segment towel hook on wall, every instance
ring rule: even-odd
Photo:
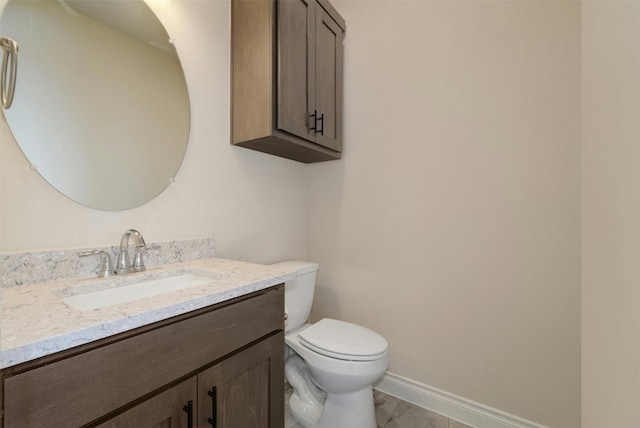
[[[15,87],[17,71],[17,59],[18,45],[16,41],[10,38],[0,38],[0,47],[3,51],[2,64],[0,71],[0,101],[2,108],[7,109],[11,106],[13,99]]]

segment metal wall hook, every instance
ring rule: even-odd
[[[19,47],[15,40],[8,38],[0,38],[0,48],[3,50],[2,65],[0,69],[0,103],[2,108],[6,109],[10,108],[13,101],[14,95],[17,72],[17,54]]]

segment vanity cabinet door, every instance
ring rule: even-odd
[[[281,428],[284,424],[284,406],[280,405],[281,401],[272,398],[284,396],[284,334],[279,332],[207,369],[198,375],[198,427],[233,428]]]
[[[111,419],[95,427],[97,428],[194,428],[197,409],[196,405],[197,383],[196,377],[193,377],[139,404]]]

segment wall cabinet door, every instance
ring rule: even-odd
[[[317,124],[316,131],[317,143],[328,148],[338,151],[342,151],[342,104],[343,82],[343,31],[323,8],[318,7],[316,12],[315,39],[315,59],[316,67],[315,71],[316,117]]]
[[[316,107],[315,69],[316,65],[315,50],[315,0],[286,0],[278,2],[278,45],[279,53],[278,76],[278,111],[277,115],[278,129],[315,143],[316,135],[314,130],[315,122],[311,117]]]
[[[198,410],[198,427],[213,426],[217,428],[257,428],[282,427],[284,423],[284,409],[273,406],[270,397],[283,397],[284,389],[283,359],[284,355],[284,337],[282,331],[234,355],[198,374],[198,395],[200,400]]]
[[[342,51],[343,31],[330,15],[314,0],[279,0],[278,5],[278,125],[279,129],[336,151],[341,151],[342,147],[341,135],[342,107]]]
[[[96,426],[97,428],[194,428],[196,413],[196,400],[197,386],[196,377],[193,377],[147,400],[109,420]]]

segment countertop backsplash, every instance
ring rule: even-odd
[[[100,247],[22,252],[0,253],[0,287],[11,287],[70,278],[95,277],[101,265],[100,257],[78,257],[79,252],[91,250],[102,250],[109,253],[115,265],[119,251],[119,245],[107,247]],[[148,268],[215,257],[215,241],[211,238],[161,242],[148,242],[147,246],[158,246],[145,254],[145,264]],[[131,258],[134,251],[129,251]]]

